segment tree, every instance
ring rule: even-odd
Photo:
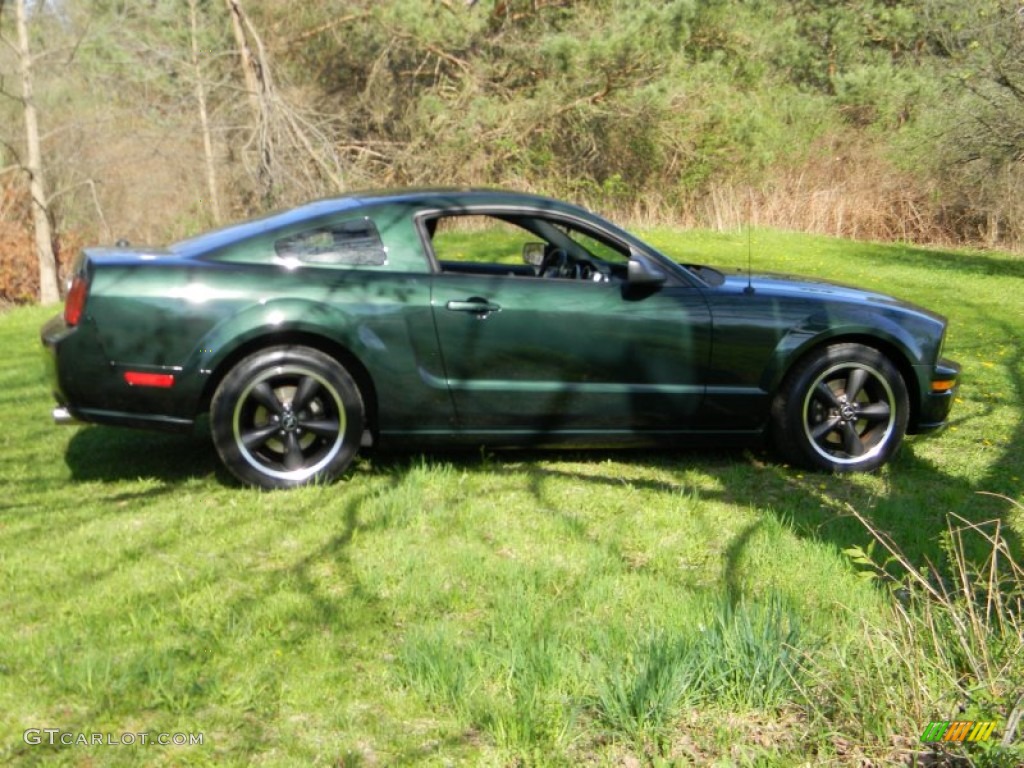
[[[244,9],[241,0],[225,0],[229,12],[252,116],[252,132],[257,148],[257,175],[261,206],[264,210],[278,203],[280,187],[286,186],[300,192],[300,197],[308,197],[327,192],[339,192],[345,188],[338,156],[334,150],[329,121],[322,116],[304,112],[284,96],[274,79],[269,52],[251,19]]]
[[[199,0],[188,0],[192,74],[195,81],[195,89],[200,128],[202,132],[208,191],[210,198],[211,213],[215,224],[221,224],[221,213],[215,155],[209,114],[206,84],[204,80],[200,54],[199,11]]]
[[[38,113],[34,97],[33,76],[33,55],[30,44],[27,9],[25,0],[14,0],[14,10],[16,39],[14,43],[4,41],[13,48],[18,64],[18,72],[21,83],[21,102],[25,131],[26,155],[20,165],[28,179],[31,198],[31,208],[39,273],[39,298],[42,303],[52,303],[60,300],[51,221],[50,202],[44,177]],[[4,0],[0,0],[0,18],[4,8]]]
[[[944,65],[945,85],[944,97],[933,118],[932,161],[937,164],[949,223],[960,235],[972,239],[980,237],[991,244],[1001,241],[1019,241],[1024,235],[1024,10],[1017,0],[988,0],[968,5],[950,0],[930,0],[928,7],[938,61]]]

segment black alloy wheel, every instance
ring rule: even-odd
[[[317,481],[330,481],[344,472],[354,458],[359,447],[364,423],[363,401],[355,381],[338,361],[311,347],[271,347],[245,358],[232,369],[218,386],[211,405],[211,427],[216,448],[226,467],[242,482],[270,489],[294,487]]]
[[[853,343],[842,343],[816,350],[798,364],[786,378],[772,407],[772,430],[775,443],[785,457],[797,464],[834,472],[871,471],[878,468],[892,457],[900,445],[907,428],[909,404],[906,386],[899,372],[888,358],[876,349]]]

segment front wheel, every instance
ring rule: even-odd
[[[784,381],[772,406],[772,431],[776,446],[785,457],[797,464],[834,472],[871,471],[883,465],[897,450],[906,431],[909,413],[909,403],[906,386],[900,373],[888,358],[876,349],[853,343],[844,343],[821,348],[797,364]]]
[[[215,446],[225,466],[242,482],[270,489],[294,487],[316,480],[329,481],[343,473],[356,455],[363,430],[364,408],[360,391],[354,380],[336,360],[315,349],[298,346],[279,346],[262,350],[242,360],[221,381],[211,402],[211,429]]]

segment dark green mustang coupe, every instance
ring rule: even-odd
[[[873,470],[890,458],[905,435],[942,427],[955,394],[959,367],[941,356],[946,323],[941,316],[883,295],[804,279],[724,274],[709,267],[677,264],[628,233],[584,209],[547,198],[499,191],[430,190],[359,194],[323,201],[160,248],[87,249],[77,260],[64,312],[41,329],[59,421],[187,430],[208,410],[213,440],[227,468],[243,482],[274,489],[334,478],[346,470],[361,446],[422,444],[565,445],[598,446],[769,438],[784,459],[828,471]]]

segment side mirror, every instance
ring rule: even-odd
[[[627,270],[628,283],[632,286],[653,287],[662,285],[667,279],[666,273],[644,256],[637,254],[632,254],[629,260]]]
[[[523,245],[522,256],[522,261],[526,264],[538,267],[542,265],[544,259],[546,244],[541,242],[528,242]]]

